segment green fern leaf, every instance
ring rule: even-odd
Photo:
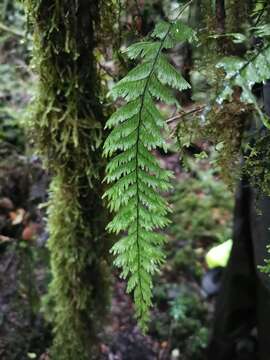
[[[120,97],[127,102],[115,112],[108,121],[106,127],[112,129],[104,145],[104,156],[114,156],[107,165],[105,181],[111,185],[104,195],[108,202],[109,209],[116,213],[113,219],[108,225],[107,230],[115,234],[126,233],[113,247],[112,252],[115,256],[115,265],[122,269],[121,276],[127,279],[127,293],[133,292],[136,314],[142,329],[146,329],[149,318],[149,309],[151,302],[152,277],[164,261],[164,254],[162,250],[166,237],[156,231],[165,227],[169,222],[167,216],[169,206],[159,191],[168,191],[171,187],[170,183],[171,173],[161,168],[152,151],[158,147],[165,147],[165,142],[162,134],[166,127],[166,123],[155,103],[155,99],[169,104],[178,105],[171,88],[182,90],[186,89],[190,86],[182,76],[168,61],[163,51],[168,47],[170,41],[173,45],[178,41],[190,41],[196,37],[190,28],[178,21],[170,23],[163,21],[157,24],[151,36],[153,41],[144,41],[130,46],[125,52],[129,58],[142,61],[111,89],[110,95],[115,99]]]
[[[158,76],[153,76],[149,84],[149,91],[150,93],[155,99],[160,100],[168,104],[175,105],[177,105],[178,104],[171,90],[167,87],[162,84],[157,77]]]
[[[190,85],[182,76],[168,61],[165,56],[161,55],[158,60],[158,65],[156,69],[157,76],[158,78],[161,82],[181,91],[190,88]]]
[[[187,41],[191,43],[195,42],[197,40],[197,36],[195,31],[191,28],[185,24],[181,21],[178,20],[172,24],[171,37],[175,39],[178,43],[181,42]]]
[[[172,24],[168,23],[170,22],[163,21],[159,21],[161,22],[157,23],[151,35],[151,37],[160,39],[161,40],[164,42],[165,38],[167,38],[172,31]],[[164,46],[164,44],[163,42],[162,46]]]
[[[139,58],[149,60],[154,58],[160,46],[160,42],[142,41],[143,42],[133,44],[124,51],[130,59],[135,59]]]
[[[261,37],[266,37],[270,36],[270,25],[268,24],[263,24],[265,25],[258,26],[254,28],[253,27],[254,33],[255,35]]]
[[[223,90],[218,97],[218,101],[220,104],[225,100],[231,99],[233,93],[232,89],[234,86],[238,86],[242,88],[241,100],[245,103],[252,104],[257,111],[264,125],[268,128],[270,128],[269,121],[265,114],[261,110],[255,97],[252,92],[252,88],[254,84],[264,82],[270,78],[270,47],[269,45],[259,52],[254,54],[249,60],[242,59],[237,57],[226,57],[217,64],[217,67],[223,68],[226,74],[225,79],[225,85]]]

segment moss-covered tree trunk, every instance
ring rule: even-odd
[[[96,33],[101,31],[100,18],[102,1],[94,0],[25,0],[25,5],[34,31],[34,65],[39,78],[37,93],[33,103],[30,127],[38,152],[42,155],[53,175],[48,212],[49,246],[51,254],[52,279],[49,289],[49,298],[53,306],[52,318],[54,333],[54,341],[51,352],[53,360],[88,360],[96,357],[97,352],[95,347],[97,335],[108,306],[109,289],[107,257],[108,240],[105,233],[105,227],[107,223],[107,215],[102,203],[101,196],[103,191],[101,183],[104,167],[100,146],[103,140],[103,127],[106,115],[100,101],[100,80],[98,76],[94,51],[97,45]]]

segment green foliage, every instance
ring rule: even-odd
[[[188,359],[197,360],[202,359],[202,352],[206,347],[208,343],[208,329],[203,324],[205,320],[206,312],[205,306],[201,303],[201,299],[196,294],[185,290],[171,302],[170,314],[173,320],[172,327],[172,331],[176,339],[184,339],[180,352],[184,354],[184,359]]]
[[[224,242],[231,238],[231,225],[233,205],[233,196],[224,183],[219,178],[216,171],[205,160],[200,162],[189,159],[187,163],[188,169],[193,175],[182,179],[176,184],[174,192],[171,201],[173,205],[173,212],[171,217],[172,221],[171,231],[177,240],[187,241],[193,244],[197,244],[204,239],[216,242]]]
[[[267,117],[263,113],[258,104],[255,96],[252,91],[254,84],[262,83],[270,78],[270,67],[269,65],[270,47],[268,44],[264,49],[256,52],[248,59],[243,59],[236,57],[227,57],[221,60],[217,65],[217,67],[223,68],[226,74],[223,85],[224,89],[217,100],[221,105],[224,100],[232,100],[233,92],[233,88],[237,86],[243,89],[240,98],[242,103],[252,104],[258,112],[263,123],[266,127],[270,128]]]
[[[25,25],[26,22],[23,13],[23,8],[20,3],[9,0],[0,2],[0,76],[1,80],[0,85],[0,140],[16,146],[21,152],[24,148],[25,140],[22,124],[22,120],[26,105],[31,94],[32,84],[31,72],[28,68],[28,62],[29,36],[24,35]]]
[[[217,100],[221,104],[225,101],[232,101],[235,87],[241,88],[240,100],[242,104],[246,104],[251,108],[255,109],[259,117],[260,121],[253,127],[255,131],[250,131],[249,137],[250,141],[245,152],[245,163],[242,172],[248,175],[254,185],[265,193],[269,194],[270,185],[268,171],[268,147],[270,123],[269,118],[263,111],[260,104],[252,91],[255,84],[261,84],[270,79],[270,65],[269,67],[270,47],[268,38],[269,34],[268,24],[258,26],[253,29],[256,36],[264,37],[264,44],[262,48],[254,51],[245,58],[232,57],[223,59],[217,66],[223,68],[226,74],[224,84],[224,89]],[[261,130],[264,126],[265,130]]]
[[[270,194],[270,175],[269,171],[270,165],[269,161],[270,157],[269,144],[270,139],[270,135],[268,131],[261,131],[260,133],[251,145],[249,145],[245,156],[245,162],[243,168],[243,173],[249,176],[253,186],[261,191],[265,194],[269,196]]]
[[[270,73],[269,60],[270,52],[267,25],[262,25],[250,28],[250,33],[261,37],[261,45],[254,47],[241,56],[228,56],[222,57],[211,65],[208,71],[209,75],[215,73],[215,78],[210,85],[213,87],[210,92],[209,99],[205,99],[206,103],[202,111],[185,117],[177,126],[176,132],[178,140],[178,144],[181,151],[192,144],[203,139],[208,141],[216,147],[218,151],[218,157],[215,163],[221,168],[223,179],[232,187],[241,175],[241,165],[240,161],[241,157],[242,147],[246,147],[247,143],[251,138],[245,131],[250,128],[251,122],[256,122],[257,128],[263,127],[270,128],[268,116],[263,112],[261,103],[254,91],[254,86],[262,84],[270,78]],[[249,161],[250,168],[246,167],[248,174],[252,176],[252,172],[259,174],[257,169],[250,165],[255,165],[255,161]],[[262,149],[259,149],[259,142],[256,142],[255,153],[260,153]],[[254,121],[254,113],[258,113],[259,121]],[[223,36],[233,35],[230,33]]]
[[[269,13],[270,5],[268,1],[269,0],[262,0],[258,1],[255,1],[255,4],[253,4],[252,14],[252,18],[253,18],[256,24],[266,23],[269,22],[269,18],[270,12]]]
[[[220,106],[215,100],[203,108],[199,115],[186,116],[177,126],[176,131],[177,141],[181,154],[185,154],[185,150],[194,144],[201,141],[207,142],[215,147],[216,153],[214,164],[217,170],[220,174],[224,182],[232,189],[235,183],[240,178],[240,172],[241,146],[244,127],[248,120],[248,107],[243,104],[238,98],[231,102],[226,102]]]
[[[154,101],[160,100],[168,104],[177,104],[170,87],[182,91],[190,86],[169,62],[163,50],[174,47],[179,41],[195,41],[195,33],[180,21],[176,20],[170,23],[163,21],[157,24],[149,39],[130,46],[126,51],[128,57],[140,61],[138,65],[133,69],[111,90],[110,94],[115,100],[119,97],[125,100],[126,104],[119,108],[108,120],[106,127],[112,129],[104,145],[104,155],[109,156],[115,155],[106,168],[106,182],[113,185],[107,190],[104,196],[108,200],[110,210],[117,213],[107,227],[109,231],[118,234],[126,231],[125,236],[113,246],[112,251],[116,257],[115,264],[122,269],[122,278],[128,278],[127,292],[134,292],[136,314],[142,329],[146,330],[146,325],[149,320],[149,307],[151,303],[152,275],[157,272],[159,267],[164,262],[164,254],[161,248],[165,241],[164,235],[154,231],[164,228],[169,222],[166,216],[170,208],[160,192],[169,190],[171,173],[161,168],[151,151],[159,147],[166,148],[162,133],[166,128],[166,124]]]
[[[171,261],[173,268],[177,273],[181,274],[186,273],[192,278],[197,280],[201,279],[203,272],[203,267],[201,261],[203,253],[200,248],[196,249],[194,244],[187,242],[181,247],[170,249],[168,257],[171,257]]]
[[[186,161],[186,169],[187,173],[183,172],[182,176],[175,185],[173,193],[170,198],[173,208],[171,216],[172,225],[170,227],[169,231],[173,239],[169,244],[168,249],[168,258],[177,273],[182,274],[187,274],[190,278],[200,280],[203,270],[204,250],[216,243],[224,242],[231,238],[233,199],[233,195],[228,189],[226,185],[219,177],[217,173],[209,163],[209,159],[200,161],[189,158]],[[214,159],[213,154],[210,159]]]
[[[187,293],[184,293],[174,299],[171,303],[170,314],[175,321],[185,321],[188,316],[194,315],[194,312],[197,316],[201,314],[196,313],[198,310],[198,306],[196,306],[198,301],[197,297],[195,296],[191,296]]]
[[[16,69],[15,65],[5,64],[0,64],[0,76],[2,80],[0,86],[0,141],[4,141],[16,146],[21,151],[24,149],[25,139],[23,128],[23,122],[22,120],[24,116],[26,103],[29,98],[32,84],[30,79],[26,76],[26,78]]]
[[[170,345],[171,349],[178,349],[182,360],[204,360],[204,351],[208,343],[209,334],[207,320],[207,309],[201,297],[191,288],[183,284],[180,286],[176,284],[165,284],[155,288],[154,293],[156,302],[159,303],[164,312],[156,313],[150,328],[152,332],[157,333],[158,337],[162,340],[168,339],[168,332],[170,335]],[[167,305],[165,312],[164,310],[165,304]]]

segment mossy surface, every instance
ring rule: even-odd
[[[30,116],[27,120],[29,131],[38,152],[53,175],[48,211],[49,248],[51,253],[52,280],[47,299],[47,313],[54,326],[54,341],[51,351],[52,360],[84,360],[96,357],[96,340],[109,303],[108,247],[109,242],[104,230],[108,219],[101,198],[103,191],[101,180],[105,166],[100,147],[103,141],[103,126],[106,119],[101,98],[101,81],[97,70],[95,54],[98,38],[94,35],[105,27],[100,20],[102,2],[81,0],[73,2],[66,0],[25,0],[25,5],[34,34],[33,65],[39,78],[35,98],[31,107]]]

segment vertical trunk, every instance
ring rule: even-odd
[[[216,27],[216,31],[220,36],[217,40],[217,48],[218,52],[222,55],[225,55],[228,50],[228,46],[229,46],[227,38],[223,36],[226,32],[226,15],[225,4],[225,0],[215,0],[215,11]]]
[[[100,81],[97,72],[94,54],[102,1],[79,0],[75,1],[63,0],[25,0],[26,7],[34,28],[34,62],[39,81],[36,98],[33,104],[30,126],[38,152],[42,155],[54,177],[51,186],[48,212],[49,246],[51,253],[52,280],[50,285],[48,298],[53,306],[52,311],[54,334],[54,343],[52,349],[52,360],[87,360],[95,358],[97,337],[109,300],[109,281],[107,259],[108,240],[105,234],[107,215],[101,200],[102,188],[101,183],[104,167],[100,146],[103,138],[102,130],[105,120],[105,115],[99,99]]]
[[[240,33],[245,32],[246,27],[250,25],[251,16],[253,7],[250,1],[244,0],[228,0],[227,9],[226,27],[228,33]],[[230,56],[231,55],[241,56],[245,54],[246,50],[246,44],[236,44],[231,42],[228,52]]]
[[[244,29],[247,24],[249,23],[252,6],[250,1],[244,0],[227,0],[228,13],[227,20],[228,27],[229,31],[234,32],[239,32]]]
[[[202,43],[202,48],[203,56],[206,60],[205,59],[205,63],[212,63],[216,56],[216,43],[215,39],[209,37],[209,33],[212,34],[216,31],[216,21],[214,12],[215,8],[213,5],[212,0],[199,0],[198,5],[200,6],[200,10],[199,14],[201,23],[200,36]]]
[[[202,24],[209,32],[214,30],[215,25],[214,12],[212,0],[200,0],[199,2],[200,8],[200,12]]]
[[[220,34],[224,34],[225,32],[225,16],[226,18],[225,9],[225,4],[224,0],[216,0],[216,16],[217,26],[217,30]]]

